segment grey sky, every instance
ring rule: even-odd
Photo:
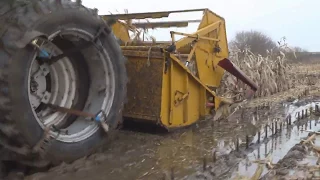
[[[99,14],[124,13],[124,9],[128,9],[129,13],[140,12],[175,10],[202,8],[208,8],[226,19],[227,25],[228,40],[232,39],[237,31],[254,29],[262,31],[268,34],[275,40],[278,40],[285,35],[290,46],[299,46],[310,51],[320,51],[320,1],[318,0],[218,0],[198,0],[194,1],[188,0],[181,1],[169,0],[156,1],[150,0],[140,0],[136,1],[130,0],[116,0],[112,1],[104,0],[83,0],[83,4],[91,8],[99,8]],[[171,20],[201,19],[201,14],[190,14],[172,16]],[[169,40],[169,35],[168,30],[156,30],[153,34],[157,40]],[[192,27],[185,30],[174,28],[173,30],[184,32],[193,32],[196,28],[195,24],[190,26]]]

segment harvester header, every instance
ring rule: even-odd
[[[226,70],[235,75],[246,83],[255,91],[257,86],[245,76],[232,62],[228,60],[228,45],[227,41],[225,19],[207,9],[192,9],[190,10],[170,11],[124,14],[103,15],[103,18],[108,21],[115,20],[113,26],[113,31],[116,37],[121,40],[121,46],[123,54],[128,58],[127,69],[130,81],[128,84],[128,102],[125,106],[124,112],[124,116],[136,119],[140,119],[158,123],[169,129],[189,125],[193,123],[210,112],[210,107],[207,106],[208,102],[213,103],[216,110],[221,102],[221,98],[216,95],[216,90],[219,86],[223,75]],[[180,32],[170,31],[171,41],[146,41],[140,38],[130,38],[129,33],[141,35],[141,32],[146,29],[180,27],[186,27],[191,23],[198,23],[199,23],[197,31],[191,34]],[[135,22],[136,20],[147,19],[160,19],[166,17],[173,13],[177,13],[196,12],[201,10],[204,14],[200,20],[174,21],[140,22]],[[176,41],[176,35],[184,37]]]

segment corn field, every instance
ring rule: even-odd
[[[291,66],[287,61],[284,51],[287,47],[285,44],[275,49],[267,51],[267,57],[252,53],[249,48],[244,50],[234,49],[230,50],[230,60],[236,65],[251,79],[259,86],[258,92],[254,93],[254,98],[267,96],[272,94],[290,89],[294,86],[293,81],[294,78],[289,73]],[[242,81],[238,80],[233,76],[230,73],[226,72],[221,82],[221,85],[217,92],[220,96],[227,98],[231,98],[236,101],[240,101],[250,96],[253,92],[251,91],[249,86],[245,85]]]

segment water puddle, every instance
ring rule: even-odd
[[[309,119],[309,121],[303,120],[307,122],[302,125],[298,122],[298,113],[302,114],[302,110],[310,109],[310,106],[314,108],[317,103],[314,102],[301,106],[288,105],[286,109],[287,114],[291,114],[291,123],[296,122],[298,124],[293,126],[289,127],[286,121],[283,125],[284,125],[281,130],[275,137],[255,148],[252,152],[248,154],[246,159],[242,160],[238,165],[237,169],[231,174],[233,178],[239,175],[250,177],[252,177],[259,165],[256,163],[251,163],[254,161],[260,159],[266,159],[270,153],[272,158],[272,163],[276,163],[283,158],[294,145],[300,142],[302,138],[304,138],[309,134],[306,130],[311,131],[320,131],[320,125],[317,118],[313,117],[310,117],[314,119]],[[315,164],[315,160],[308,156],[301,164],[308,162],[309,163]],[[265,168],[262,174],[262,176],[269,171]],[[255,136],[255,141],[257,141],[257,136]],[[261,137],[262,139],[265,137]]]

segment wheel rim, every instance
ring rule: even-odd
[[[89,48],[85,51],[81,51],[89,71],[88,75],[91,79],[90,86],[88,90],[88,97],[79,97],[77,90],[77,84],[82,82],[76,72],[76,68],[69,58],[64,58],[50,65],[46,63],[38,62],[37,58],[37,52],[31,63],[28,79],[28,95],[30,104],[35,118],[43,130],[52,125],[58,126],[68,121],[70,115],[60,112],[55,112],[43,104],[48,103],[67,108],[72,108],[77,98],[87,98],[84,108],[80,110],[92,113],[96,113],[102,109],[108,117],[113,103],[115,91],[115,75],[112,63],[106,50],[100,44],[99,40],[95,45]],[[99,125],[94,122],[88,120],[84,117],[78,117],[75,121],[60,131],[61,132],[50,131],[50,134],[58,140],[65,142],[76,142],[81,141],[90,137],[99,129]],[[93,39],[93,35],[85,31],[78,29],[66,29],[62,32],[60,31],[53,34],[49,37],[50,41],[41,39],[37,39],[37,44],[51,55],[61,55],[63,51],[53,42],[56,37],[65,37],[66,40],[73,42],[75,38],[83,40],[89,40]],[[96,54],[94,64],[90,58],[92,54]]]

